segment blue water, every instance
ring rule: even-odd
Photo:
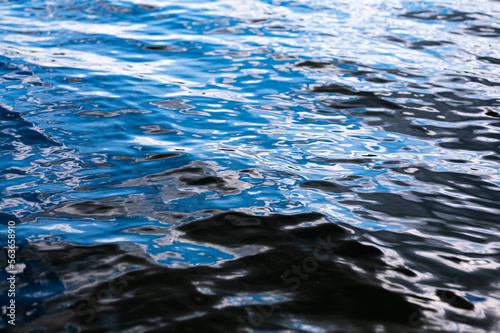
[[[500,24],[500,1],[411,1],[393,0],[333,1],[310,0],[288,1],[101,1],[0,1],[0,110],[2,247],[7,244],[7,221],[15,220],[18,251],[17,332],[500,332]],[[325,262],[314,256],[314,249],[330,234],[336,241]],[[7,304],[6,271],[1,272],[2,305]],[[294,264],[311,273],[290,273],[297,281],[284,277]],[[109,289],[112,281],[125,282],[123,288]],[[0,254],[2,268],[6,263],[6,251]],[[3,312],[3,328],[11,329]]]

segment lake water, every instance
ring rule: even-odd
[[[16,327],[7,323],[8,272],[0,272],[2,319],[0,330],[20,332],[319,332],[500,332],[500,1],[323,0],[270,1],[258,0],[179,1],[113,0],[65,1],[4,1],[0,2],[0,140],[1,246],[7,246],[8,221],[14,221],[17,248]],[[7,248],[0,253],[0,265],[7,266]]]

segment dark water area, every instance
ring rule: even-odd
[[[197,1],[93,0],[89,1],[0,1],[0,246],[1,332],[275,332],[399,332],[500,332],[500,1],[407,1],[401,0]],[[16,241],[16,326],[9,324],[8,222],[14,220]]]

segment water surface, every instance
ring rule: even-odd
[[[399,0],[199,1],[94,0],[88,1],[1,1],[0,6],[0,77],[1,211],[2,235],[6,235],[8,220],[16,221],[19,264],[16,332],[500,332],[500,166],[500,3],[496,1],[405,1]],[[5,290],[7,273],[2,272],[1,290]],[[6,290],[1,294],[2,304],[8,301]]]

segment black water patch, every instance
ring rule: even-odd
[[[0,120],[5,121],[23,121],[23,120],[19,112],[10,111],[0,106]]]
[[[299,239],[304,242],[318,241],[317,239],[328,235],[334,238],[334,239],[347,237],[348,231],[342,227],[337,224],[331,223],[321,223],[321,224],[309,227],[305,227],[295,228],[290,230],[290,235]]]
[[[436,291],[436,295],[444,302],[449,304],[454,307],[466,310],[472,310],[474,309],[474,305],[465,299],[457,295],[452,291],[440,289]]]
[[[464,32],[473,35],[481,37],[492,38],[496,38],[500,37],[500,28],[495,27],[491,26],[479,25],[474,25],[464,29]]]
[[[348,87],[336,84],[327,84],[329,85],[319,86],[313,86],[311,90],[311,92],[316,93],[326,93],[342,95],[351,96],[357,96],[372,97],[376,95],[372,92],[362,91],[355,91]]]
[[[314,181],[306,181],[299,184],[299,187],[305,188],[318,189],[325,192],[332,193],[341,193],[352,192],[352,191],[349,187],[327,181],[321,181],[318,180]]]
[[[369,78],[365,78],[365,82],[366,81],[374,83],[378,83],[382,84],[387,83],[394,82],[394,80],[384,79],[386,78],[374,77],[367,77]]]
[[[171,45],[143,45],[142,48],[146,50],[156,51],[161,52],[174,52],[172,53],[185,52],[186,50],[186,48],[179,47]]]
[[[435,11],[427,10],[419,11],[408,12],[399,16],[403,17],[420,20],[427,21],[437,21],[441,20],[451,22],[464,22],[478,20],[474,15],[478,15],[480,13],[470,13],[453,10],[446,13],[436,13]],[[479,15],[484,15],[483,13]]]
[[[335,95],[350,96],[355,96],[359,98],[344,100],[337,100],[331,99],[323,101],[328,107],[339,109],[377,108],[398,109],[402,107],[393,102],[380,98],[376,92],[364,91],[356,91],[346,86],[335,84],[330,84],[323,86],[313,86],[311,90],[312,93],[326,93]]]
[[[335,109],[359,109],[371,108],[394,109],[398,109],[402,108],[397,104],[380,98],[357,98],[359,99],[332,101],[333,100],[325,101],[325,104],[329,107]]]
[[[411,42],[409,46],[408,44],[408,48],[418,50],[423,50],[434,47],[438,47],[443,46],[447,44],[453,44],[453,43],[445,41],[436,41],[423,40],[423,41]]]
[[[197,177],[190,175],[182,175],[178,178],[179,182],[189,187],[195,186],[200,187],[205,187],[211,190],[226,193],[239,192],[244,186],[245,182],[238,179],[238,175],[233,173],[233,174],[219,176],[217,175],[205,175],[201,177]],[[207,171],[204,173],[208,173],[211,171]]]
[[[204,176],[206,177],[196,178],[197,179],[181,178],[182,182],[183,181],[188,185],[201,185],[205,186],[209,185],[222,186],[226,183],[224,181],[221,177],[213,176]]]
[[[385,83],[396,82],[394,78],[385,77],[389,75],[398,76],[404,78],[426,78],[424,76],[413,73],[407,70],[391,68],[380,68],[342,59],[336,59],[332,60],[302,60],[294,64],[295,67],[323,73],[342,73],[351,77],[356,77],[368,82],[381,83]],[[319,86],[315,84],[311,85],[312,92],[325,93],[332,93],[343,94],[347,96],[356,96],[373,98],[373,92],[356,91],[351,87],[336,83],[330,83],[330,84]],[[405,43],[405,41],[400,39],[395,38],[394,42]],[[382,36],[383,39],[394,38],[390,36]]]
[[[295,67],[303,68],[315,71],[324,72],[329,72],[344,73],[361,78],[365,78],[369,75],[377,74],[377,70],[368,66],[362,66],[351,61],[347,61],[342,59],[335,59],[334,61],[316,60],[306,60],[300,61],[294,64]]]
[[[335,253],[345,256],[361,259],[371,259],[378,258],[382,257],[383,253],[381,250],[373,246],[366,245],[361,243],[357,241],[346,241],[339,244],[338,248],[335,249]]]
[[[290,29],[284,26],[274,25],[272,26],[268,26],[264,29],[271,30],[288,30]]]
[[[329,159],[325,158],[319,158],[315,157],[310,159],[311,161],[320,162],[326,164],[365,164],[373,162],[373,160],[368,158],[354,158],[350,159],[340,158]]]
[[[332,63],[328,62],[315,61],[309,60],[305,60],[307,61],[301,61],[295,64],[295,66],[300,67],[305,67],[314,69],[323,68],[330,66],[332,66]]]
[[[301,223],[315,221],[324,217],[323,215],[314,213],[294,215],[290,216],[277,214],[269,216],[250,215],[239,212],[230,212],[217,215],[207,219],[199,220],[180,226],[178,229],[186,233],[187,237],[199,241],[206,241],[221,245],[238,247],[247,244],[271,244],[276,241],[283,241],[286,236],[281,230],[283,228],[297,225]]]
[[[478,56],[477,59],[481,61],[487,62],[488,63],[500,65],[500,59],[488,56]]]
[[[411,270],[407,268],[403,267],[397,267],[393,269],[395,271],[409,277],[417,277],[417,274]]]
[[[410,49],[417,50],[423,50],[436,47],[441,47],[447,45],[453,44],[452,42],[441,40],[429,40],[409,41],[395,36],[387,35],[378,37],[381,39],[393,43],[401,44]]]
[[[137,9],[138,8],[149,11],[156,11],[160,10],[160,7],[155,6],[151,5],[147,5],[141,4],[142,5],[137,5]]]
[[[151,154],[149,155],[144,159],[149,160],[156,160],[169,159],[171,158],[183,156],[183,154],[179,153],[161,153],[159,154]]]
[[[104,218],[124,216],[127,215],[126,211],[123,206],[117,203],[93,200],[85,200],[81,201],[73,202],[62,204],[47,211],[39,214],[39,216],[62,217],[83,217]]]
[[[500,113],[496,112],[492,110],[488,110],[485,114],[492,117],[499,118],[500,118]]]

